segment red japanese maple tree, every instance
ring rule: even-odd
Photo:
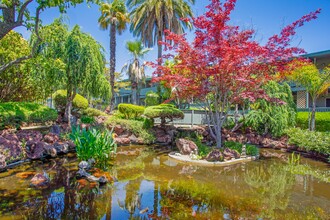
[[[154,81],[163,81],[165,85],[175,91],[175,95],[185,99],[192,98],[206,104],[207,117],[211,135],[216,141],[217,147],[221,147],[221,129],[228,116],[228,113],[232,105],[240,103],[246,100],[254,101],[259,98],[268,98],[262,88],[265,83],[270,80],[275,73],[287,72],[288,64],[296,54],[304,53],[304,50],[297,47],[291,47],[290,42],[297,28],[303,25],[304,23],[316,18],[320,10],[311,13],[302,17],[284,28],[279,35],[272,36],[264,46],[253,39],[255,32],[253,29],[247,30],[243,30],[238,26],[233,26],[229,24],[231,12],[235,9],[236,0],[228,0],[222,3],[218,0],[212,0],[207,12],[203,15],[193,19],[193,23],[195,27],[195,37],[193,42],[189,44],[184,35],[179,35],[166,31],[166,42],[161,42],[169,52],[162,57],[165,59],[172,59],[173,65],[161,66],[156,63],[151,64],[156,68],[154,75]]]

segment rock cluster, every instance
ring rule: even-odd
[[[229,149],[230,148],[226,148],[222,151],[218,149],[213,150],[207,155],[205,159],[208,161],[212,162],[223,161],[227,160],[238,159],[240,158],[240,154],[235,150]]]
[[[2,130],[4,131],[0,131],[0,169],[4,169],[8,165],[4,162],[8,161],[12,162],[20,160],[27,158],[32,159],[40,159],[44,157],[55,157],[59,154],[65,154],[70,151],[74,150],[75,146],[72,141],[61,141],[58,134],[52,133],[51,132],[44,135],[39,131],[33,130],[21,130],[16,132],[7,130]]]

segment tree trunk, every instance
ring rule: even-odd
[[[137,83],[133,81],[131,82],[132,84],[131,89],[132,87],[132,92],[131,96],[132,100],[131,99],[132,104],[136,105],[138,104],[137,101]]]
[[[311,117],[310,124],[309,129],[310,127],[310,131],[315,131],[315,122],[316,106],[316,98],[313,97],[312,104],[312,108]]]
[[[161,65],[162,63],[161,59],[162,57],[162,45],[158,43],[160,42],[158,41],[162,41],[162,31],[158,31],[157,41],[158,49],[158,65]],[[159,96],[159,100],[160,98],[159,102],[163,101],[160,99],[162,99],[161,96],[162,98],[161,93],[161,88],[160,83],[157,83],[157,93]]]
[[[114,108],[115,102],[115,92],[114,88],[115,78],[115,74],[116,56],[115,58],[116,52],[116,26],[112,24],[110,26],[110,81],[111,93],[110,106],[110,110],[111,112]]]

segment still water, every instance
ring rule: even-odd
[[[114,165],[108,172],[116,178],[116,182],[101,187],[83,180],[76,180],[75,175],[77,168],[77,159],[73,156],[42,162],[27,163],[0,174],[0,219],[111,219],[115,220],[128,219],[330,219],[330,184],[308,175],[294,175],[287,171],[285,162],[278,159],[261,160],[222,167],[207,167],[185,164],[170,159],[165,152],[141,146],[132,146],[128,147],[120,147]],[[51,179],[49,187],[42,189],[36,189],[30,186],[30,180],[36,172],[46,172]],[[308,163],[312,168],[321,172],[329,169],[328,165],[303,158],[302,163]]]

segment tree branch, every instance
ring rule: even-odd
[[[39,27],[40,19],[39,21],[40,13],[43,8],[39,6],[36,10],[36,18],[34,32],[37,38],[37,39],[34,43],[30,55],[20,57],[15,60],[12,61],[1,66],[0,67],[0,74],[4,72],[6,70],[14,65],[20,64],[22,62],[33,57],[34,57],[35,54],[38,46],[39,44],[42,40],[39,34]],[[28,0],[31,1],[33,0]]]
[[[27,0],[21,7],[19,11],[17,19],[17,23],[18,23],[22,24],[23,20],[24,13],[27,8],[27,6],[34,0]]]

